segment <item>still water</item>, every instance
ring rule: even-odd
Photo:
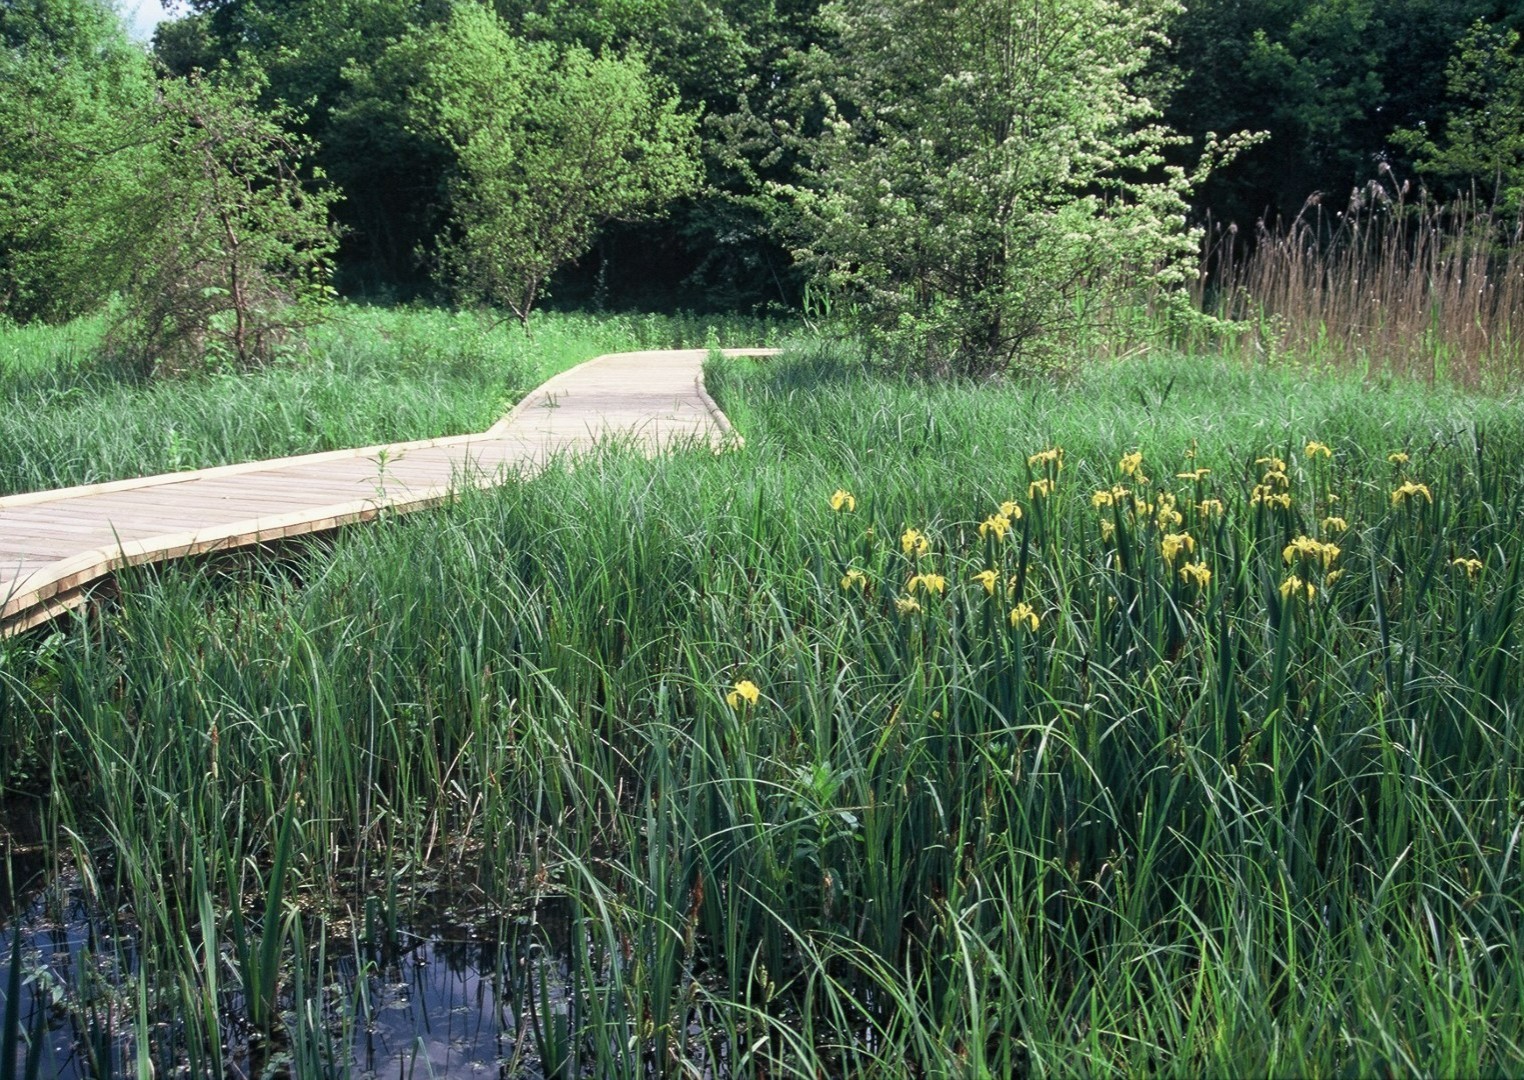
[[[528,1080],[542,1076],[533,1038],[516,1008],[515,989],[525,990],[524,971],[536,972],[535,985],[549,991],[543,1008],[564,1011],[565,960],[555,957],[565,939],[557,912],[549,917],[499,919],[489,927],[423,919],[387,935],[386,945],[359,944],[352,936],[307,950],[306,1000],[296,1001],[289,972],[279,1001],[287,1032],[306,1020],[307,1045],[320,1045],[327,1072],[363,1078],[494,1077]],[[0,1048],[8,1020],[15,1045],[10,1074],[77,1079],[137,1074],[141,1022],[137,986],[141,964],[134,934],[87,909],[79,889],[59,883],[0,907]],[[219,991],[216,1012],[226,1077],[284,1076],[303,1072],[288,1049],[252,1033],[229,950],[220,957],[222,981],[236,989]],[[159,1077],[201,1074],[184,1055],[186,1018],[153,1014],[149,1023],[150,1056]]]

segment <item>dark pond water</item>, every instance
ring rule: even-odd
[[[362,1078],[493,1077],[530,1080],[542,1076],[532,1039],[520,1022],[513,990],[527,963],[545,967],[551,1010],[564,1009],[564,959],[557,961],[555,945],[562,936],[553,910],[548,924],[543,917],[500,920],[491,926],[415,922],[382,948],[331,940],[323,950],[308,949],[309,988],[305,1002],[294,1001],[289,979],[281,1001],[287,1028],[297,1021],[296,1009],[312,1019],[307,1029],[322,1046],[331,1071]],[[12,1066],[15,1076],[25,1077],[29,1038],[39,1042],[36,1076],[73,1079],[136,1074],[138,1046],[137,975],[141,965],[134,934],[88,910],[78,889],[57,881],[45,889],[0,904],[0,1047],[6,1021],[22,1035]],[[264,1042],[250,1032],[242,995],[236,990],[220,993],[217,1010],[226,1076],[300,1075],[302,1067],[286,1063],[290,1051]],[[184,1053],[184,1018],[155,1015],[149,1039],[158,1076],[192,1075]],[[19,935],[20,991],[12,1001],[7,994]],[[223,955],[225,981],[236,987],[230,955]]]

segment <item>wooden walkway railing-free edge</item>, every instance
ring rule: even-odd
[[[702,367],[708,350],[667,350],[602,355],[550,379],[520,401],[505,417],[483,433],[273,459],[0,498],[0,637],[42,625],[85,602],[95,584],[121,568],[261,544],[331,530],[387,513],[404,513],[436,506],[464,487],[490,487],[537,471],[559,456],[578,453],[607,438],[631,439],[649,454],[698,443],[717,447],[740,439],[703,384]],[[739,348],[726,355],[767,356],[777,350]]]

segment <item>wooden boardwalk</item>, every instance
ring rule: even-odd
[[[547,381],[486,433],[271,460],[0,498],[0,636],[38,625],[84,602],[92,585],[121,567],[240,547],[323,531],[375,517],[382,509],[399,513],[436,505],[464,486],[490,486],[536,470],[559,455],[581,450],[606,437],[627,438],[650,453],[697,443],[717,446],[736,437],[701,382],[706,350],[631,352],[599,357]],[[768,350],[731,350],[731,354],[761,355]]]

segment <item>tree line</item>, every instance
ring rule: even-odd
[[[106,0],[0,0],[0,312],[13,319],[61,319],[118,298],[122,346],[149,369],[213,352],[256,362],[329,291],[487,303],[523,318],[548,296],[590,306],[747,310],[805,305],[856,319],[877,349],[971,372],[1042,360],[1088,303],[1144,278],[1167,289],[1191,271],[1196,223],[1295,215],[1311,195],[1339,201],[1375,175],[1422,182],[1444,196],[1473,191],[1513,212],[1524,198],[1524,69],[1517,4],[1488,0],[962,0],[193,0],[142,49],[132,43]]]

